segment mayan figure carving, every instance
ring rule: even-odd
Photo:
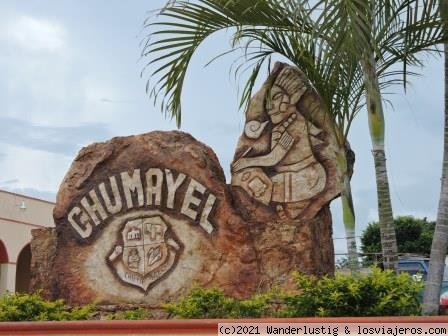
[[[325,188],[327,179],[325,169],[314,153],[313,147],[326,144],[319,137],[322,132],[320,128],[304,116],[298,105],[304,94],[311,89],[308,82],[302,79],[298,70],[292,67],[285,67],[274,77],[269,99],[264,95],[256,94],[252,100],[244,130],[232,167],[232,185],[241,187],[253,198],[266,205],[273,206],[280,219],[296,219],[309,203],[310,199],[322,192]]]

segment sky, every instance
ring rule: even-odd
[[[141,42],[147,33],[143,28],[143,21],[164,5],[165,0],[128,1],[110,0],[62,0],[17,0],[0,2],[0,189],[54,201],[59,186],[73,159],[82,147],[94,142],[105,141],[113,137],[144,133],[155,130],[176,130],[175,122],[165,117],[145,93],[146,77],[140,75],[145,63],[141,56]],[[440,190],[443,142],[443,67],[441,58],[427,58],[425,67],[419,70],[421,77],[413,78],[406,94],[399,88],[387,97],[393,107],[385,104],[386,124],[386,151],[394,215],[411,215],[435,220]],[[231,160],[244,124],[243,112],[238,107],[238,91],[244,84],[228,73],[232,58],[227,56],[205,67],[211,58],[229,48],[229,35],[224,32],[213,35],[201,45],[191,63],[186,79],[182,98],[183,120],[181,129],[210,146],[216,153],[229,181]],[[358,237],[368,223],[378,219],[374,169],[367,123],[366,112],[362,111],[353,124],[349,140],[356,156],[352,186],[356,216]],[[346,252],[340,204],[338,198],[332,204],[335,253]]]

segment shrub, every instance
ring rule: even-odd
[[[253,296],[249,299],[240,301],[237,302],[233,316],[229,317],[251,318],[255,318],[275,315],[275,304],[277,297],[280,293],[275,290],[264,294],[258,294]]]
[[[264,294],[257,294],[246,300],[239,300],[226,296],[220,289],[207,289],[196,287],[187,295],[177,302],[165,304],[161,306],[171,314],[183,318],[237,318],[260,317],[300,317],[323,316],[383,316],[416,315],[420,313],[419,295],[424,285],[414,281],[407,273],[397,274],[390,271],[382,271],[375,268],[371,274],[354,277],[347,275],[338,275],[333,278],[329,277],[317,278],[296,273],[297,292],[282,292],[276,289]]]
[[[390,271],[382,271],[375,268],[371,274],[352,277],[348,275],[338,275],[334,278],[328,277],[318,278],[295,273],[297,288],[296,292],[285,292],[275,289],[263,294],[257,294],[246,300],[240,300],[226,296],[222,290],[214,288],[209,289],[197,287],[193,288],[190,293],[177,302],[161,305],[169,314],[184,318],[246,318],[269,317],[336,316],[383,316],[416,315],[420,313],[419,295],[423,287],[422,283],[416,282],[406,273],[396,274]],[[0,321],[11,321],[84,320],[90,317],[95,308],[94,304],[81,307],[67,308],[62,300],[50,301],[42,299],[39,293],[30,294],[8,293],[0,297]],[[110,314],[107,319],[138,320],[152,318],[149,310],[141,308]]]
[[[300,292],[296,294],[289,294],[284,297],[285,308],[280,314],[285,317],[304,316],[394,316],[419,315],[420,309],[419,295],[423,287],[421,283],[413,281],[407,273],[396,274],[391,271],[382,271],[375,268],[371,274],[354,277],[347,275],[338,275],[334,278],[326,277],[319,279],[298,274],[295,275]]]
[[[162,305],[162,308],[166,310],[170,314],[184,318],[190,319],[197,318],[222,318],[232,316],[235,309],[236,300],[225,295],[222,290],[214,288],[211,289],[196,287],[191,290],[192,291],[177,303],[167,303]]]
[[[214,288],[208,288],[194,287],[190,293],[177,302],[163,304],[162,308],[166,310],[169,314],[188,319],[195,318],[242,318],[270,316],[274,315],[274,311],[276,307],[272,302],[278,295],[278,291],[274,290],[268,293],[253,295],[250,299],[240,300],[226,296],[222,290]]]
[[[69,308],[65,306],[63,300],[49,301],[45,300],[40,296],[40,292],[31,294],[19,293],[6,293],[0,297],[0,321],[44,321],[81,320],[85,320],[89,318],[94,309],[95,305],[93,304],[80,307]]]

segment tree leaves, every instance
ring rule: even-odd
[[[156,104],[161,99],[162,112],[176,119],[178,127],[181,122],[181,101],[182,88],[190,60],[201,43],[211,35],[221,30],[233,30],[230,52],[240,49],[244,55],[236,60],[238,65],[233,68],[237,77],[248,67],[252,69],[242,92],[240,107],[247,107],[252,93],[253,86],[264,64],[275,54],[281,55],[300,68],[308,77],[322,97],[324,104],[330,114],[334,114],[342,129],[338,134],[343,135],[348,133],[348,129],[356,113],[362,105],[361,95],[362,89],[362,76],[355,61],[346,66],[347,54],[342,48],[336,52],[326,39],[316,35],[315,22],[311,19],[313,12],[306,1],[283,0],[279,1],[269,0],[200,0],[196,1],[172,1],[160,11],[156,21],[146,25],[150,30],[141,56],[150,58],[147,65],[151,70],[149,77],[153,84],[148,84],[146,89]],[[345,139],[341,137],[340,142],[344,143]]]
[[[160,99],[163,112],[181,124],[181,98],[184,81],[190,61],[201,43],[216,32],[229,29],[233,31],[231,52],[241,49],[244,54],[235,70],[235,76],[247,66],[252,69],[242,92],[240,107],[247,106],[251,96],[253,85],[264,63],[273,54],[280,54],[302,69],[319,92],[329,112],[337,123],[341,134],[347,134],[354,116],[363,106],[362,94],[363,86],[358,62],[370,52],[375,54],[375,66],[382,90],[397,84],[406,85],[408,76],[416,75],[408,66],[422,64],[422,53],[435,51],[439,43],[446,41],[447,36],[438,13],[437,1],[431,0],[320,0],[311,7],[309,1],[277,0],[175,0],[168,2],[152,22],[149,18],[145,26],[149,31],[141,55],[150,59],[141,75],[150,67],[147,90],[156,104]],[[397,63],[403,64],[401,71],[394,68]]]

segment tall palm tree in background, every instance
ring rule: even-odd
[[[442,172],[441,189],[435,231],[433,238],[430,257],[430,262],[428,278],[425,287],[424,300],[422,313],[425,315],[437,315],[439,306],[439,298],[443,279],[446,253],[448,242],[448,45],[446,42],[444,46],[445,64],[445,111],[444,116],[445,120],[444,133],[444,147]],[[439,0],[440,4],[440,14],[445,23],[445,29],[448,30],[448,0]]]
[[[373,147],[372,151],[375,165],[379,219],[381,234],[381,240],[384,268],[395,269],[397,264],[397,248],[386,162],[385,147],[385,123],[383,109],[382,94],[385,84],[397,83],[406,86],[407,76],[413,74],[408,69],[408,65],[421,66],[422,64],[417,54],[421,52],[431,52],[442,39],[443,31],[435,1],[399,0],[319,0],[316,6],[322,13],[317,21],[317,31],[319,35],[328,36],[335,31],[347,35],[345,48],[357,59],[362,69],[365,85],[365,94],[368,116],[370,135]],[[402,64],[402,71],[397,71],[393,66],[397,64]],[[338,40],[334,43],[336,52],[340,46]]]
[[[158,19],[146,23],[150,32],[143,50],[143,56],[150,58],[147,66],[155,68],[150,72],[152,84],[146,87],[155,100],[161,97],[163,112],[176,119],[178,126],[181,121],[181,93],[188,65],[197,48],[207,37],[220,30],[233,28],[231,53],[241,47],[244,51],[241,63],[253,68],[242,95],[242,106],[249,101],[254,83],[262,66],[274,54],[281,55],[304,71],[321,96],[325,106],[335,125],[334,132],[340,146],[339,167],[344,177],[341,182],[344,225],[346,229],[349,263],[355,272],[357,263],[354,228],[355,220],[345,153],[347,137],[352,120],[363,104],[361,97],[365,91],[376,171],[382,244],[387,268],[394,268],[396,255],[396,243],[384,151],[384,119],[381,95],[382,90],[393,84],[405,84],[410,73],[408,65],[422,65],[416,54],[423,51],[433,51],[434,46],[444,40],[441,21],[433,1],[405,0],[319,0],[315,6],[309,6],[309,0],[217,0],[175,1],[170,2],[159,13]],[[401,70],[393,67],[399,63],[404,65]]]

